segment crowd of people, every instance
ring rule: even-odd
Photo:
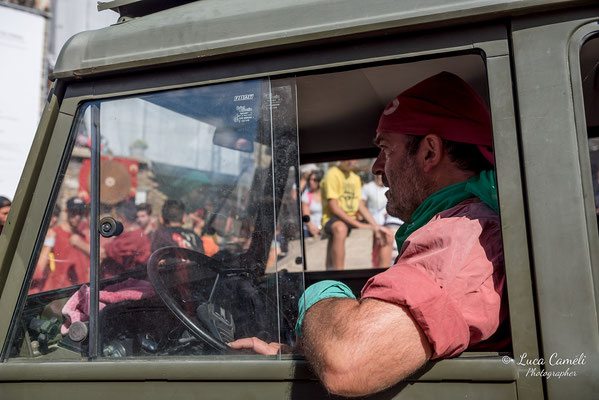
[[[314,164],[308,164],[301,167],[300,189],[304,236],[328,239],[326,264],[329,269],[343,269],[345,246],[345,241],[354,227],[374,230],[372,267],[387,267],[391,265],[394,241],[392,232],[400,226],[403,221],[389,216],[385,210],[386,203],[385,190],[379,177],[364,185],[355,171],[356,160],[346,160],[331,168],[325,174]],[[100,244],[101,278],[109,278],[146,263],[153,251],[163,246],[175,246],[193,249],[210,256],[216,254],[221,248],[217,242],[218,235],[205,233],[205,209],[185,213],[185,204],[179,200],[169,199],[164,202],[160,216],[156,217],[149,203],[135,204],[131,201],[126,201],[114,207],[112,214],[123,224],[123,233],[113,238],[102,238]],[[89,205],[80,197],[71,197],[64,204],[64,212],[58,204],[54,208],[30,289],[30,294],[89,282],[90,245]],[[12,202],[6,197],[0,195],[0,234],[4,227]]]
[[[213,235],[206,234],[203,230],[205,224],[203,210],[197,210],[188,214],[182,201],[168,198],[164,203],[159,217],[152,216],[152,206],[147,203],[136,205],[131,201],[124,201],[115,206],[110,212],[123,226],[123,232],[116,236],[107,238],[101,237],[99,251],[101,279],[119,276],[122,272],[138,269],[144,269],[152,252],[161,247],[172,246],[192,249],[211,256],[220,250]],[[54,209],[40,254],[29,293],[36,293],[85,283],[89,281],[90,259],[90,243],[89,206],[80,197],[72,197],[66,201],[64,214],[57,204]]]

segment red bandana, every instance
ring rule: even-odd
[[[419,135],[436,134],[446,140],[477,145],[483,156],[494,165],[492,145],[492,134],[490,116],[487,107],[483,101],[470,86],[456,75],[446,72],[441,73],[427,79],[406,90],[396,97],[385,109],[379,121],[377,132],[398,133],[412,135]]]

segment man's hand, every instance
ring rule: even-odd
[[[378,244],[382,247],[392,242],[393,238],[393,232],[388,228],[384,226],[378,225],[377,225],[373,228],[373,232]]]
[[[310,233],[313,237],[318,237],[320,234],[320,230],[313,224],[309,223],[308,222],[307,227]]]
[[[158,229],[158,221],[156,217],[150,217],[150,221],[149,222],[144,230],[144,233],[147,235]]]
[[[365,201],[361,199],[358,211],[362,214],[367,223],[368,224],[362,224],[361,228],[367,228],[372,229],[375,238],[380,246],[384,246],[392,242],[393,238],[393,234],[389,228],[385,227],[377,224],[368,209],[365,205]]]
[[[282,354],[283,353],[291,353],[291,349],[289,346],[275,342],[267,343],[256,337],[249,338],[245,338],[239,339],[227,344],[230,348],[238,350],[247,349],[251,350],[258,354],[267,355],[278,355],[280,350]]]

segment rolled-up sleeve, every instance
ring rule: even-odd
[[[458,355],[469,347],[489,338],[497,329],[506,315],[501,309],[504,280],[503,254],[498,218],[474,218],[458,214],[457,216],[439,216],[411,235],[405,243],[398,263],[386,271],[371,278],[362,290],[362,298],[373,298],[407,307],[409,311],[426,336],[433,349],[432,359],[448,358]]]

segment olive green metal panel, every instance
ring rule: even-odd
[[[573,4],[592,3],[586,0],[571,1],[557,0],[466,1],[416,0],[373,0],[369,1],[355,0],[288,0],[253,2],[241,0],[204,0],[177,7],[102,29],[78,34],[69,40],[61,52],[54,69],[54,78],[74,78],[123,69],[187,61],[199,61],[203,58],[235,52],[245,52],[272,46],[286,45],[377,30],[442,25],[459,22],[471,22],[493,19],[515,13],[523,13],[549,7],[563,7]]]
[[[595,290],[595,298],[596,310],[599,310],[599,239],[596,208],[594,198],[594,191],[592,179],[585,179],[585,177],[593,177],[592,173],[587,128],[587,123],[585,115],[585,107],[583,93],[583,79],[581,75],[581,63],[580,48],[582,43],[592,35],[596,38],[599,33],[599,24],[595,22],[583,26],[572,36],[569,49],[569,61],[571,69],[571,77],[575,119],[579,150],[581,174],[586,211],[587,223],[587,231],[589,242],[591,261],[591,265],[595,266],[593,273],[593,282]]]
[[[533,358],[538,358],[538,346],[531,272],[527,242],[527,230],[524,209],[523,189],[520,166],[517,132],[512,90],[512,85],[506,84],[512,81],[510,69],[510,60],[508,56],[500,56],[487,59],[490,98],[491,102],[495,156],[497,173],[504,254],[506,269],[507,291],[510,310],[510,323],[514,358],[519,359],[524,353]],[[543,392],[541,378],[527,374],[522,365],[517,386],[519,396],[524,399],[543,398]]]
[[[149,400],[160,399],[194,400],[199,399],[205,400],[238,399],[250,400],[255,399],[306,399],[341,398],[328,395],[322,386],[316,382],[294,382],[204,382],[200,383],[182,382],[173,383],[161,382],[88,382],[66,383],[13,383],[0,386],[3,394],[9,399],[25,399],[42,398],[47,400],[83,398],[91,400],[145,399]],[[440,382],[436,383],[420,383],[408,385],[398,394],[398,388],[392,388],[377,395],[367,397],[371,399],[408,399],[412,400],[465,399],[478,399],[497,400],[516,399],[514,384],[505,383],[499,384],[477,383],[453,383]]]
[[[542,354],[546,362],[544,369],[550,372],[566,371],[568,366],[548,365],[552,354],[563,359],[574,359],[585,353],[584,365],[569,367],[577,374],[559,379],[551,378],[546,379],[547,395],[550,399],[576,398],[581,399],[594,399],[599,391],[599,336],[589,249],[584,193],[582,188],[578,141],[575,126],[568,54],[571,38],[580,26],[598,19],[599,9],[591,9],[569,14],[562,13],[516,20],[513,25],[514,70],[517,87],[520,117],[523,164],[530,225],[529,231],[532,247]]]
[[[23,217],[26,213],[31,195],[31,191],[38,173],[48,145],[49,137],[46,132],[52,129],[59,112],[59,106],[57,97],[53,94],[47,101],[43,112],[20,180],[20,184],[13,200],[14,204],[8,217],[3,233],[0,237],[0,254],[12,254],[11,249],[15,248],[19,237],[20,231],[23,227]],[[11,258],[4,256],[0,261],[0,296],[3,291],[6,277],[10,268]]]
[[[27,192],[22,204],[17,203],[18,216],[14,223],[19,225],[22,229],[18,232],[10,232],[7,236],[8,241],[15,240],[13,247],[8,248],[2,259],[3,263],[7,263],[6,268],[8,272],[0,299],[0,340],[4,343],[11,318],[16,310],[17,301],[23,285],[29,263],[34,255],[34,251],[42,223],[71,127],[73,117],[65,114],[60,113],[56,119],[54,127],[48,126],[47,131],[43,132],[44,139],[50,141],[47,145],[47,153],[53,156],[45,157],[46,152],[36,152],[37,159],[31,165],[39,164],[40,168],[31,173],[30,180],[26,179],[25,172],[21,179],[17,193],[24,185]],[[53,127],[54,133],[51,137],[49,132]]]
[[[266,380],[315,379],[309,370],[306,362],[302,360],[267,360],[265,356],[260,360],[254,357],[244,361],[228,359],[224,357],[201,360],[199,357],[175,359],[125,359],[114,361],[72,362],[68,361],[58,362],[41,362],[35,359],[27,361],[10,361],[0,365],[0,381],[54,381],[58,380],[83,381],[99,380],[114,381],[156,380],[187,381],[237,380],[241,381]],[[410,380],[427,381],[466,381],[509,382],[517,379],[519,371],[511,358],[473,356],[467,354],[463,357],[431,363]]]
[[[18,186],[7,222],[7,226],[0,237],[0,304],[0,343],[4,343],[11,318],[15,310],[17,300],[38,233],[54,178],[51,168],[54,164],[54,175],[63,152],[64,142],[57,143],[50,134],[58,120],[62,129],[69,133],[71,123],[69,118],[59,117],[59,98],[53,93],[46,104],[28,157]],[[45,160],[45,156],[48,151],[58,155],[49,160]],[[39,179],[40,175],[44,175],[44,179]]]

